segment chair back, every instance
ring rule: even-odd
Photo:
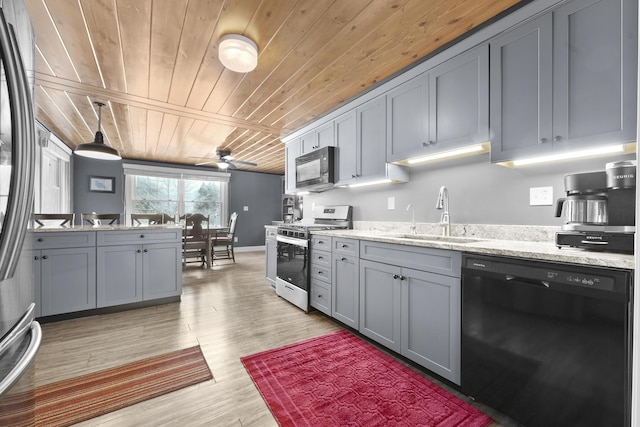
[[[185,218],[184,224],[183,233],[185,237],[188,237],[193,240],[209,240],[209,217],[199,213],[194,214],[189,214],[185,215],[184,220]]]
[[[44,226],[46,222],[47,223],[55,221],[57,226],[72,226],[75,218],[75,214],[55,214],[41,213],[33,214],[33,218],[36,224],[40,227]]]
[[[161,213],[162,217],[162,224],[167,224],[171,223],[175,224],[175,217],[165,213]]]
[[[115,223],[120,224],[120,214],[106,214],[86,213],[82,213],[82,219],[83,225],[85,222],[91,225],[95,225],[99,223],[98,221],[102,222],[102,220],[109,221],[107,225],[112,225]]]
[[[132,226],[164,224],[164,214],[160,213],[161,214],[135,214],[131,213],[131,220]]]
[[[233,236],[234,235],[237,221],[238,215],[236,212],[233,212],[230,218],[229,229],[229,235]]]

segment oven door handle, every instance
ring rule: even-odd
[[[296,246],[307,248],[308,246],[308,241],[304,239],[291,238],[291,237],[284,236],[278,235],[276,239],[278,241],[276,242],[281,242],[289,244]]]

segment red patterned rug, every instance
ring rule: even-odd
[[[424,377],[346,330],[337,332],[241,358],[243,363],[280,426],[419,426],[442,427],[484,427],[493,421],[490,417],[431,382]]]
[[[37,387],[35,392],[36,410],[36,427],[67,426],[111,412],[142,401],[213,378],[210,370],[202,354],[199,345],[189,348],[142,360],[117,367]]]

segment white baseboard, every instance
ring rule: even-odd
[[[234,252],[238,253],[239,252],[246,252],[261,251],[265,251],[265,246],[263,245],[261,246],[250,246],[238,247],[234,247]]]

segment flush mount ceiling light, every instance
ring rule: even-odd
[[[75,148],[74,153],[80,156],[96,159],[107,160],[120,160],[121,158],[117,150],[104,144],[104,139],[101,130],[101,108],[106,104],[99,102],[93,102],[98,108],[98,129],[95,135],[93,142],[80,144]]]
[[[257,65],[258,51],[256,43],[244,36],[236,34],[228,34],[221,37],[219,44],[219,58],[222,64],[231,71],[242,73],[246,73],[254,70]]]

